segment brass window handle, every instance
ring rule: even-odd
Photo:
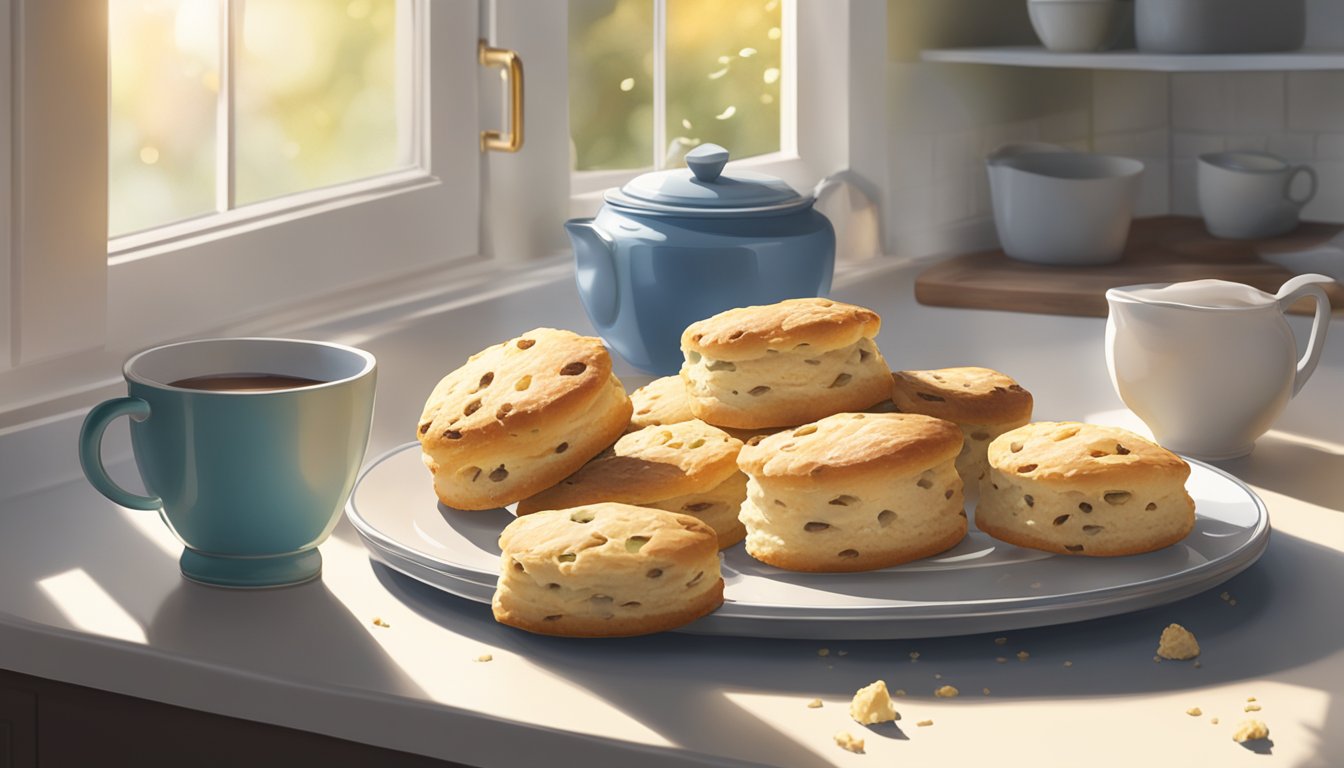
[[[524,140],[523,73],[522,61],[516,51],[490,47],[483,39],[478,41],[478,58],[480,66],[489,67],[499,67],[506,70],[509,89],[509,129],[507,134],[493,130],[483,130],[480,134],[480,146],[482,152],[488,151],[517,152],[521,149]]]

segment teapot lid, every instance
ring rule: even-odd
[[[704,144],[693,149],[685,155],[687,168],[646,173],[637,177],[619,189],[609,190],[604,197],[609,204],[643,213],[701,216],[781,213],[811,205],[814,199],[801,195],[780,178],[745,171],[723,172],[729,158],[728,150],[713,144]]]

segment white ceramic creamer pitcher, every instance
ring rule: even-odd
[[[1202,459],[1221,460],[1245,455],[1312,375],[1323,349],[1331,308],[1323,286],[1333,279],[1312,273],[1293,278],[1274,296],[1244,284],[1215,280],[1131,286],[1111,289],[1106,294],[1110,309],[1106,334],[1108,368],[1116,391],[1127,406],[1146,423],[1160,443],[1174,451]],[[1315,317],[1305,352],[1299,359],[1295,339],[1283,312],[1303,296],[1315,299]]]

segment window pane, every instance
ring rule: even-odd
[[[109,0],[109,236],[120,235],[215,211],[215,124],[219,77],[219,10],[216,0]]]
[[[570,124],[573,160],[576,171],[649,167],[653,154],[653,0],[569,0],[569,48]]]
[[[780,150],[781,0],[667,0],[667,134],[669,142],[664,159],[664,167],[677,165],[687,149],[707,141],[726,147],[737,159]]]
[[[239,205],[370,176],[409,165],[409,141],[402,141],[400,130],[409,129],[408,117],[398,109],[397,16],[408,11],[396,0],[250,0],[245,4],[240,39],[235,42],[235,200]]]

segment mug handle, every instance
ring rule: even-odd
[[[1284,198],[1299,207],[1304,207],[1314,199],[1318,191],[1318,176],[1313,167],[1301,165],[1292,168],[1287,176],[1283,192]],[[1306,173],[1310,181],[1309,191],[1304,198],[1298,199],[1293,197],[1292,190],[1294,183],[1301,173]]]
[[[150,416],[150,406],[146,401],[132,396],[112,399],[99,404],[90,411],[81,428],[79,442],[79,456],[82,470],[91,485],[111,501],[125,507],[142,510],[159,510],[163,503],[158,497],[135,494],[120,487],[107,474],[101,455],[101,444],[106,429],[115,418],[125,415],[136,421],[143,421]]]
[[[1282,312],[1286,312],[1291,305],[1301,298],[1309,297],[1315,300],[1315,314],[1306,351],[1297,364],[1293,387],[1293,396],[1295,397],[1313,373],[1323,351],[1331,314],[1331,306],[1328,296],[1321,286],[1335,282],[1332,278],[1318,274],[1303,274],[1286,282],[1275,297]]]

